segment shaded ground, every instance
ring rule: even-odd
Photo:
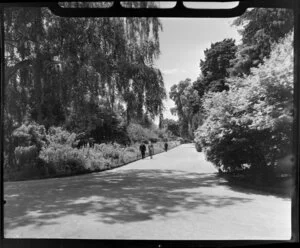
[[[212,165],[204,160],[203,153],[197,153],[192,145],[183,145],[168,152],[155,156],[152,160],[148,158],[114,170],[86,175],[63,178],[29,181],[5,183],[4,196],[7,201],[4,211],[4,217],[5,237],[40,238],[60,238],[127,239],[276,239],[290,239],[291,207],[290,199],[230,186],[226,180],[218,177]]]

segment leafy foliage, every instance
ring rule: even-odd
[[[181,137],[189,139],[193,136],[193,132],[198,126],[201,121],[198,117],[201,102],[200,97],[197,91],[189,78],[176,84],[171,87],[169,95],[174,102],[176,106],[175,108],[171,109],[172,114],[178,115],[179,119],[178,121],[179,127],[179,132]]]
[[[229,74],[228,70],[231,66],[230,61],[234,59],[237,48],[233,39],[224,39],[223,41],[212,43],[210,48],[204,51],[205,59],[200,61],[201,76],[193,83],[193,87],[197,90],[200,97],[202,97],[206,91],[210,91],[217,92],[225,90],[229,90],[225,79]]]
[[[26,166],[31,163],[36,163],[37,161],[38,155],[40,151],[47,143],[46,134],[44,126],[33,123],[28,123],[22,125],[13,132],[14,144],[16,144],[14,151],[16,162],[18,169],[21,169],[21,166]]]
[[[141,125],[132,123],[127,127],[127,132],[129,137],[132,142],[141,142],[148,141],[157,142],[159,138],[157,134],[153,131],[150,129],[143,128]]]
[[[200,83],[204,84],[205,91],[209,90],[214,91],[221,91],[228,88],[224,85],[224,80],[228,75],[227,69],[230,68],[230,61],[235,57],[235,53],[237,48],[233,39],[225,39],[220,42],[212,43],[210,48],[204,51],[205,59],[200,61],[200,66],[203,78]],[[198,92],[202,95],[201,91]]]
[[[28,8],[25,9],[7,9],[5,13],[5,22],[7,74],[7,111],[20,123],[26,118],[30,118],[47,127],[54,125],[61,125],[73,114],[80,116],[80,106],[90,103],[97,105],[99,96],[106,108],[110,108],[110,112],[116,113],[120,102],[126,103],[128,123],[131,117],[141,118],[140,113],[144,107],[153,117],[161,112],[163,106],[162,101],[165,97],[165,91],[162,77],[160,71],[153,67],[153,63],[160,53],[158,32],[163,27],[157,18],[60,18],[52,15],[48,9]]]
[[[231,86],[229,91],[207,93],[203,102],[206,118],[203,125],[196,132],[196,141],[204,150],[208,159],[218,167],[225,171],[232,171],[242,169],[246,166],[253,170],[259,169],[263,172],[264,168],[276,167],[280,158],[291,153],[292,137],[292,125],[293,119],[292,115],[293,101],[293,61],[292,46],[293,35],[292,33],[275,45],[274,45],[269,58],[264,60],[264,63],[251,70],[251,74],[243,79],[237,77],[228,79]]]
[[[195,82],[191,83],[191,79],[186,79],[171,87],[169,96],[174,101],[176,106],[176,107],[170,111],[178,115],[179,119],[180,133],[181,137],[189,139],[193,137],[193,133],[202,122],[203,118],[202,111],[202,96],[208,91],[218,92],[229,89],[224,79],[229,75],[227,71],[230,66],[230,62],[235,56],[236,48],[234,39],[224,39],[223,41],[212,43],[210,48],[204,51],[205,59],[200,61],[201,75]]]
[[[176,121],[172,119],[167,119],[167,118],[162,120],[162,126],[174,136],[176,137],[180,136],[179,129],[180,131],[179,127],[179,123]]]
[[[71,175],[95,171],[100,171],[120,166],[126,163],[133,161],[141,157],[139,149],[139,143],[133,144],[129,147],[125,147],[117,143],[100,144],[96,144],[92,147],[86,146],[79,148],[74,147],[77,137],[76,133],[71,133],[60,127],[50,127],[47,132],[44,126],[33,123],[27,123],[15,130],[13,134],[16,141],[15,154],[17,162],[17,168],[5,168],[5,179],[16,180]],[[155,153],[164,151],[162,142],[157,142],[154,146]],[[169,147],[171,148],[179,144],[177,142],[169,142]]]
[[[233,25],[243,27],[239,31],[242,36],[242,43],[237,50],[236,59],[232,60],[233,67],[231,71],[232,75],[236,75],[240,76],[244,74],[249,74],[252,67],[256,67],[263,62],[264,57],[269,57],[271,50],[272,44],[277,42],[289,32],[293,29],[294,22],[292,10],[284,9],[258,8],[254,8],[247,11],[233,22]]]
[[[11,133],[25,122],[32,121],[44,126],[46,130],[53,126],[60,126],[72,133],[77,133],[77,141],[84,144],[90,139],[97,143],[110,142],[117,142],[123,144],[128,144],[129,140],[126,129],[132,120],[143,124],[145,115],[152,119],[156,116],[160,115],[163,109],[163,101],[166,97],[163,79],[160,70],[154,67],[154,62],[160,54],[159,35],[162,26],[158,18],[63,18],[53,15],[49,9],[43,8],[6,8],[5,13],[5,67],[6,73],[5,82],[6,86],[5,122],[5,167],[14,167],[16,163],[15,158],[15,147]],[[100,3],[62,3],[66,7],[82,6],[107,6]],[[27,151],[17,148],[17,154],[34,152],[34,147]],[[155,6],[155,3],[146,3],[142,6]],[[137,7],[142,3],[131,3]]]

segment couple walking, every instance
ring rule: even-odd
[[[154,148],[152,143],[150,140],[148,147],[149,155],[152,160],[152,156],[154,155]],[[146,147],[145,142],[140,145],[140,149],[142,157],[143,160],[145,157]],[[164,146],[166,153],[168,149],[168,143],[166,142]]]
[[[146,148],[145,142],[140,145],[140,150],[142,155],[142,159],[144,159],[145,158]],[[152,156],[154,153],[154,148],[152,143],[150,140],[148,147],[149,155],[152,160]]]

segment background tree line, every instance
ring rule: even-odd
[[[266,169],[266,174],[271,175],[274,170],[290,171],[293,162],[284,163],[285,169],[281,169],[283,158],[292,157],[293,87],[293,11],[284,9],[249,9],[242,15],[234,20],[233,25],[238,27],[242,37],[240,45],[236,45],[234,39],[226,39],[214,43],[204,51],[205,59],[200,61],[200,75],[194,83],[189,78],[171,86],[170,97],[174,101],[176,106],[172,111],[179,116],[180,134],[189,139],[195,139],[197,149],[204,151],[208,159],[214,163],[220,170],[226,172],[242,170],[262,172]]]

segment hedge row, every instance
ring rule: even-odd
[[[94,144],[93,148],[88,145],[80,148],[76,148],[76,134],[68,132],[59,127],[50,128],[47,132],[43,126],[36,124],[21,125],[13,134],[16,139],[18,145],[15,149],[15,159],[16,166],[9,166],[7,160],[5,164],[4,180],[25,180],[74,175],[91,172],[101,171],[118,167],[141,158],[138,142],[126,147],[116,143],[104,144]],[[163,142],[158,142],[154,144],[155,154],[162,152],[164,144]],[[180,144],[178,141],[169,141],[169,147],[172,148]]]

